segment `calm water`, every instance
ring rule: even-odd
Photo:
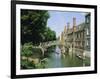
[[[45,57],[47,58],[47,60],[45,64],[45,68],[55,68],[68,67],[76,67],[85,66],[89,66],[90,64],[90,59],[88,58],[87,57],[84,61],[76,56],[76,55],[71,53],[66,55],[61,53],[61,51],[59,47],[57,45],[54,50],[55,51],[49,52],[49,56]]]

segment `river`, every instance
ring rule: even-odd
[[[90,64],[90,58],[85,58],[85,60],[83,60],[79,58],[74,54],[70,54],[64,55],[66,54],[62,54],[60,49],[57,45],[54,50],[54,51],[49,52],[49,56],[45,57],[47,58],[47,60],[45,64],[45,68],[56,68],[69,67],[76,67],[89,66]]]

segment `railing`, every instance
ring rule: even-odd
[[[36,48],[39,49],[37,48],[41,49],[43,55],[44,55],[44,51],[48,48],[47,47],[53,46],[51,45],[58,45],[60,43],[57,41],[50,41],[48,42],[43,42],[39,44],[41,45],[37,46],[33,46],[32,48]]]
[[[54,45],[58,45],[59,43],[57,40],[55,41],[44,42],[40,43],[40,45],[38,46],[47,47]]]

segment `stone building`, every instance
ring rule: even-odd
[[[91,47],[90,38],[90,13],[88,13],[85,17],[85,50],[90,51],[90,45]]]
[[[67,23],[67,26],[64,27],[64,30],[61,35],[61,43],[63,46],[63,50],[64,48],[66,52],[67,50],[67,54],[68,52],[71,53],[69,52],[75,53],[79,56],[81,56],[85,55],[89,57],[90,55],[90,14],[86,14],[85,18],[85,22],[82,23],[78,25],[76,25],[76,19],[74,16],[73,21],[73,25],[71,29],[70,24],[71,23]]]

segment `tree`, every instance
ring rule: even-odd
[[[33,42],[33,44],[35,44],[43,41],[44,37],[44,35],[43,35],[45,31],[47,23],[47,21],[49,17],[49,15],[47,11],[37,10],[26,10],[22,9],[21,12],[21,43],[23,44],[27,42]]]
[[[45,39],[45,41],[49,41],[56,40],[56,35],[55,31],[53,31],[48,27],[47,27],[44,33]]]
[[[21,12],[21,42],[22,44],[26,43],[31,42],[35,45],[37,45],[41,43],[39,42],[48,41],[55,40],[56,39],[56,35],[55,31],[53,31],[48,27],[47,26],[47,21],[50,16],[49,15],[48,11],[40,10],[26,10],[22,9]]]

